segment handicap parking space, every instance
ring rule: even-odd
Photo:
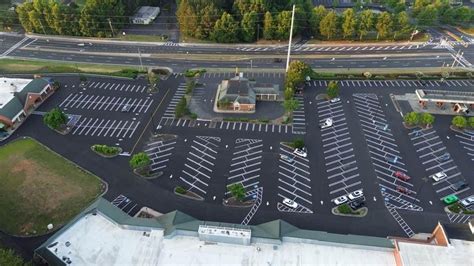
[[[221,143],[221,138],[217,137],[201,136],[196,136],[193,140],[190,146],[191,150],[188,152],[184,166],[179,178],[182,183],[182,186],[188,190],[197,194],[203,197],[207,194],[207,189],[213,175],[213,170],[215,167],[216,159],[218,155],[218,149]]]
[[[299,205],[295,208],[287,206],[281,202],[277,202],[277,209],[282,212],[307,213],[314,213],[311,209],[312,203],[311,185],[309,160],[293,154],[293,149],[285,145],[280,144],[279,160],[278,165],[278,196],[282,199],[289,199],[298,204]]]
[[[353,145],[342,104],[342,101],[333,103],[325,100],[316,103],[316,105],[319,123],[323,123],[326,119],[332,119],[333,123],[331,127],[321,129],[321,138],[327,177],[329,181],[329,195],[333,202],[336,197],[344,196],[356,190],[362,189],[358,166],[355,156]]]
[[[304,99],[302,95],[296,94],[295,93],[294,99],[298,100],[299,105],[298,109],[294,111],[293,110],[292,125],[292,133],[295,134],[306,134],[306,120],[304,103]]]
[[[229,176],[227,180],[227,185],[238,183],[242,184],[248,193],[253,190],[257,189],[260,181],[261,166],[263,157],[263,141],[259,139],[251,139],[237,138],[233,150],[229,172]],[[229,192],[225,193],[229,195]]]
[[[132,138],[136,132],[138,128],[141,123],[140,121],[134,121],[113,119],[109,119],[93,117],[81,117],[72,130],[70,134],[77,136],[103,137],[112,138],[116,138],[120,140]]]
[[[466,151],[467,152],[467,156],[469,157],[471,161],[474,161],[474,131],[472,130],[465,130],[461,133],[458,133],[458,131],[455,135],[459,142]]]
[[[121,194],[120,194],[111,201],[112,205],[113,205],[120,209],[124,212],[130,216],[134,216],[139,212],[141,208],[139,205],[129,198]]]
[[[153,102],[154,101],[150,97],[140,98],[101,95],[93,95],[81,92],[77,93],[73,93],[68,95],[58,106],[63,110],[69,112],[82,109],[86,110],[97,111],[124,112],[124,107],[128,107],[126,112],[137,113],[146,113],[149,109]]]
[[[176,143],[176,138],[171,140],[152,140],[146,143],[144,150],[148,155],[151,161],[150,169],[152,175],[164,170],[167,167],[171,157],[175,149]]]
[[[449,195],[456,195],[460,198],[468,196],[472,193],[469,186],[457,191],[451,186],[459,181],[465,181],[465,179],[459,168],[451,157],[445,145],[434,128],[424,130],[418,129],[413,130],[408,134],[416,150],[416,152],[427,174],[427,178],[431,175],[442,172],[447,176],[439,181],[430,180],[428,181],[433,182],[433,188],[440,197],[440,200]]]

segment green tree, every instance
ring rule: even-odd
[[[389,36],[391,35],[393,28],[393,23],[391,15],[387,12],[383,12],[378,16],[376,25],[377,33],[377,39],[381,38],[384,39]]]
[[[420,118],[418,113],[414,112],[410,112],[406,114],[405,114],[403,118],[403,119],[405,123],[406,124],[410,126],[417,125],[419,122],[419,118]]]
[[[339,85],[338,87],[337,81],[330,81],[327,87],[327,94],[329,98],[333,98],[338,97],[339,93]]]
[[[309,22],[311,30],[314,36],[320,36],[320,23],[322,19],[326,16],[328,12],[326,8],[322,5],[318,5],[320,6],[314,8],[311,13]]]
[[[417,16],[417,20],[419,25],[422,25],[427,26],[432,25],[437,21],[438,17],[438,12],[436,8],[432,5],[428,5],[427,7],[423,8]]]
[[[468,123],[468,124],[470,128],[474,129],[474,118],[472,115],[470,118],[469,116]]]
[[[410,18],[409,17],[407,13],[403,11],[397,14],[396,15],[396,22],[395,26],[396,32],[395,38],[398,36],[405,36],[409,33],[411,32]]]
[[[175,116],[176,118],[180,118],[189,113],[189,111],[187,107],[187,101],[185,97],[182,97],[178,103],[177,104],[175,110]]]
[[[241,30],[242,40],[245,42],[251,42],[255,41],[256,37],[256,28],[258,21],[258,16],[256,12],[254,11],[249,12],[251,13],[245,13],[243,16],[241,23]]]
[[[211,2],[210,4],[205,6],[199,13],[200,15],[198,16],[200,21],[199,22],[195,31],[195,35],[194,36],[201,39],[209,39],[214,29],[217,18],[221,16],[222,12]],[[191,18],[193,19],[187,21],[191,21],[195,18]]]
[[[449,8],[445,10],[444,11],[440,16],[440,21],[445,24],[454,24],[456,20],[456,10],[453,8]]]
[[[291,26],[291,21],[292,13],[289,11],[282,11],[276,16],[275,23],[276,27],[275,30],[275,38],[281,40],[288,39],[289,37],[290,30]],[[294,33],[298,30],[294,28]]]
[[[468,125],[468,121],[465,117],[461,116],[455,116],[452,120],[452,125],[458,128],[462,129],[466,127]]]
[[[29,13],[32,9],[33,11],[33,6],[32,2],[28,2],[28,1],[20,5],[16,8],[16,12],[18,13],[18,17],[20,22],[22,26],[25,30],[27,32],[33,32],[34,29],[32,24],[29,18]]]
[[[239,29],[238,24],[232,16],[228,12],[224,12],[221,17],[221,18],[216,21],[213,32],[211,34],[211,38],[216,41],[220,43],[232,43],[238,41],[238,37]]]
[[[343,12],[342,19],[342,30],[343,38],[351,37],[353,36],[355,32],[355,28],[357,24],[357,19],[353,8],[349,9],[347,9]]]
[[[435,120],[435,117],[432,115],[428,113],[421,113],[419,123],[424,126],[428,126],[433,124]]]
[[[359,32],[360,40],[362,40],[364,36],[366,36],[371,29],[372,29],[373,21],[373,15],[372,11],[368,10],[365,10],[361,12],[359,18],[358,30]]]
[[[295,98],[291,98],[289,99],[285,99],[282,104],[284,108],[287,113],[290,113],[294,111],[299,108],[299,104],[298,100],[294,99]]]
[[[125,14],[125,7],[121,0],[109,0],[105,1],[99,0],[87,0],[81,11],[79,23],[81,33],[85,36],[105,37],[112,36],[117,33],[120,28],[124,25],[126,19]]]
[[[159,77],[158,76],[155,72],[151,71],[147,74],[147,76],[150,87],[154,89],[157,85],[159,81]]]
[[[20,256],[16,255],[14,251],[10,249],[0,249],[0,265],[11,266],[21,266],[28,265],[28,264],[24,262],[22,258]]]
[[[310,66],[303,62],[298,60],[295,60],[290,63],[288,71],[286,75],[285,84],[285,88],[290,88],[294,91],[298,85],[301,85],[305,80],[307,76],[311,76],[313,71],[312,70]]]
[[[321,20],[320,25],[320,31],[321,35],[326,37],[328,40],[334,37],[337,33],[337,16],[335,12],[331,11]]]
[[[304,140],[302,138],[299,138],[295,139],[292,143],[294,148],[296,148],[300,149],[304,147],[305,145]]]
[[[471,23],[471,26],[474,22],[474,11],[473,9],[466,6],[464,6],[455,9],[455,18],[456,24],[463,25],[467,25]]]
[[[228,186],[228,190],[231,194],[236,200],[241,201],[245,198],[245,189],[242,183],[235,183]]]
[[[413,7],[413,15],[416,16],[429,4],[430,4],[431,0],[415,0]]]
[[[142,168],[151,164],[151,161],[148,155],[144,152],[139,152],[141,153],[134,154],[130,160],[129,163],[132,169]]]
[[[51,110],[45,114],[43,118],[43,122],[48,126],[54,129],[59,129],[59,127],[67,123],[67,116],[60,108],[56,107]]]
[[[198,15],[192,7],[189,2],[189,0],[180,0],[179,3],[176,14],[180,30],[180,33],[184,35],[185,36],[195,36],[196,30],[198,26]]]
[[[274,39],[275,35],[275,27],[273,17],[271,13],[267,11],[265,14],[264,18],[263,27],[263,35],[264,39],[269,40],[270,40]]]

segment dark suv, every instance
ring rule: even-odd
[[[451,188],[455,191],[459,191],[467,187],[468,185],[464,180],[460,180],[462,181],[459,181],[451,185]]]

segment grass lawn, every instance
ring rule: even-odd
[[[128,41],[145,42],[163,42],[167,40],[167,38],[165,38],[160,35],[138,35],[128,34],[124,36],[120,36],[120,39],[124,41]]]
[[[92,64],[72,63],[64,63],[52,61],[38,60],[7,59],[0,59],[0,73],[9,74],[19,73],[24,74],[32,73],[30,74],[53,73],[83,73],[100,74],[124,77],[135,77],[138,71],[137,68],[115,65]]]
[[[97,177],[84,172],[68,161],[48,150],[36,141],[31,139],[24,139],[12,142],[0,148],[0,230],[14,235],[35,235],[47,232],[47,224],[52,223],[56,228],[66,223],[97,198],[101,192],[101,182]]]

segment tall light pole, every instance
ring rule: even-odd
[[[293,5],[292,11],[292,15],[290,31],[289,41],[287,57],[286,68],[286,72],[288,72],[289,67],[289,63],[291,50],[292,36],[294,23],[295,5]]]

